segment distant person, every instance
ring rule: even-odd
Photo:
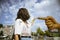
[[[28,10],[25,8],[20,8],[17,14],[17,16],[14,27],[15,27],[15,34],[14,32],[15,36],[15,40],[31,40],[28,38],[31,38],[31,24],[33,24],[27,21],[28,19],[29,21],[30,16]],[[22,37],[22,38],[21,39],[21,37]]]

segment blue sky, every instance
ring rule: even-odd
[[[31,16],[31,18],[38,17],[39,16],[40,17],[53,16],[57,21],[58,22],[60,23],[60,6],[57,1],[58,0],[4,0],[6,1],[2,0],[1,0],[0,5],[0,23],[5,24],[9,24],[7,25],[11,24],[15,24],[14,23],[18,9],[23,7],[27,8]],[[36,20],[32,28],[34,32],[38,26],[39,27],[43,29],[43,30],[46,30],[47,29],[45,24],[44,21],[45,20]],[[30,18],[30,20],[31,20],[31,19]],[[45,28],[46,29],[44,29],[44,28]]]

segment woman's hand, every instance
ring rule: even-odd
[[[33,24],[30,25],[33,25],[36,19],[37,18],[34,18],[31,23]]]

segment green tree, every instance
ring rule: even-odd
[[[0,24],[0,28],[4,27],[3,26],[3,24]]]
[[[51,32],[47,30],[46,32],[45,30],[45,35],[51,37],[59,37],[59,33]]]
[[[52,33],[47,30],[46,32],[45,30],[45,35],[51,37],[52,37]]]
[[[32,37],[33,36],[37,36],[37,33],[35,32],[31,32]]]
[[[37,28],[37,34],[41,35],[45,35],[45,33],[39,28]]]

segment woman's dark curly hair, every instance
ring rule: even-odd
[[[22,19],[24,21],[28,20],[30,17],[28,10],[25,8],[20,8],[17,14],[17,18],[15,19]]]

